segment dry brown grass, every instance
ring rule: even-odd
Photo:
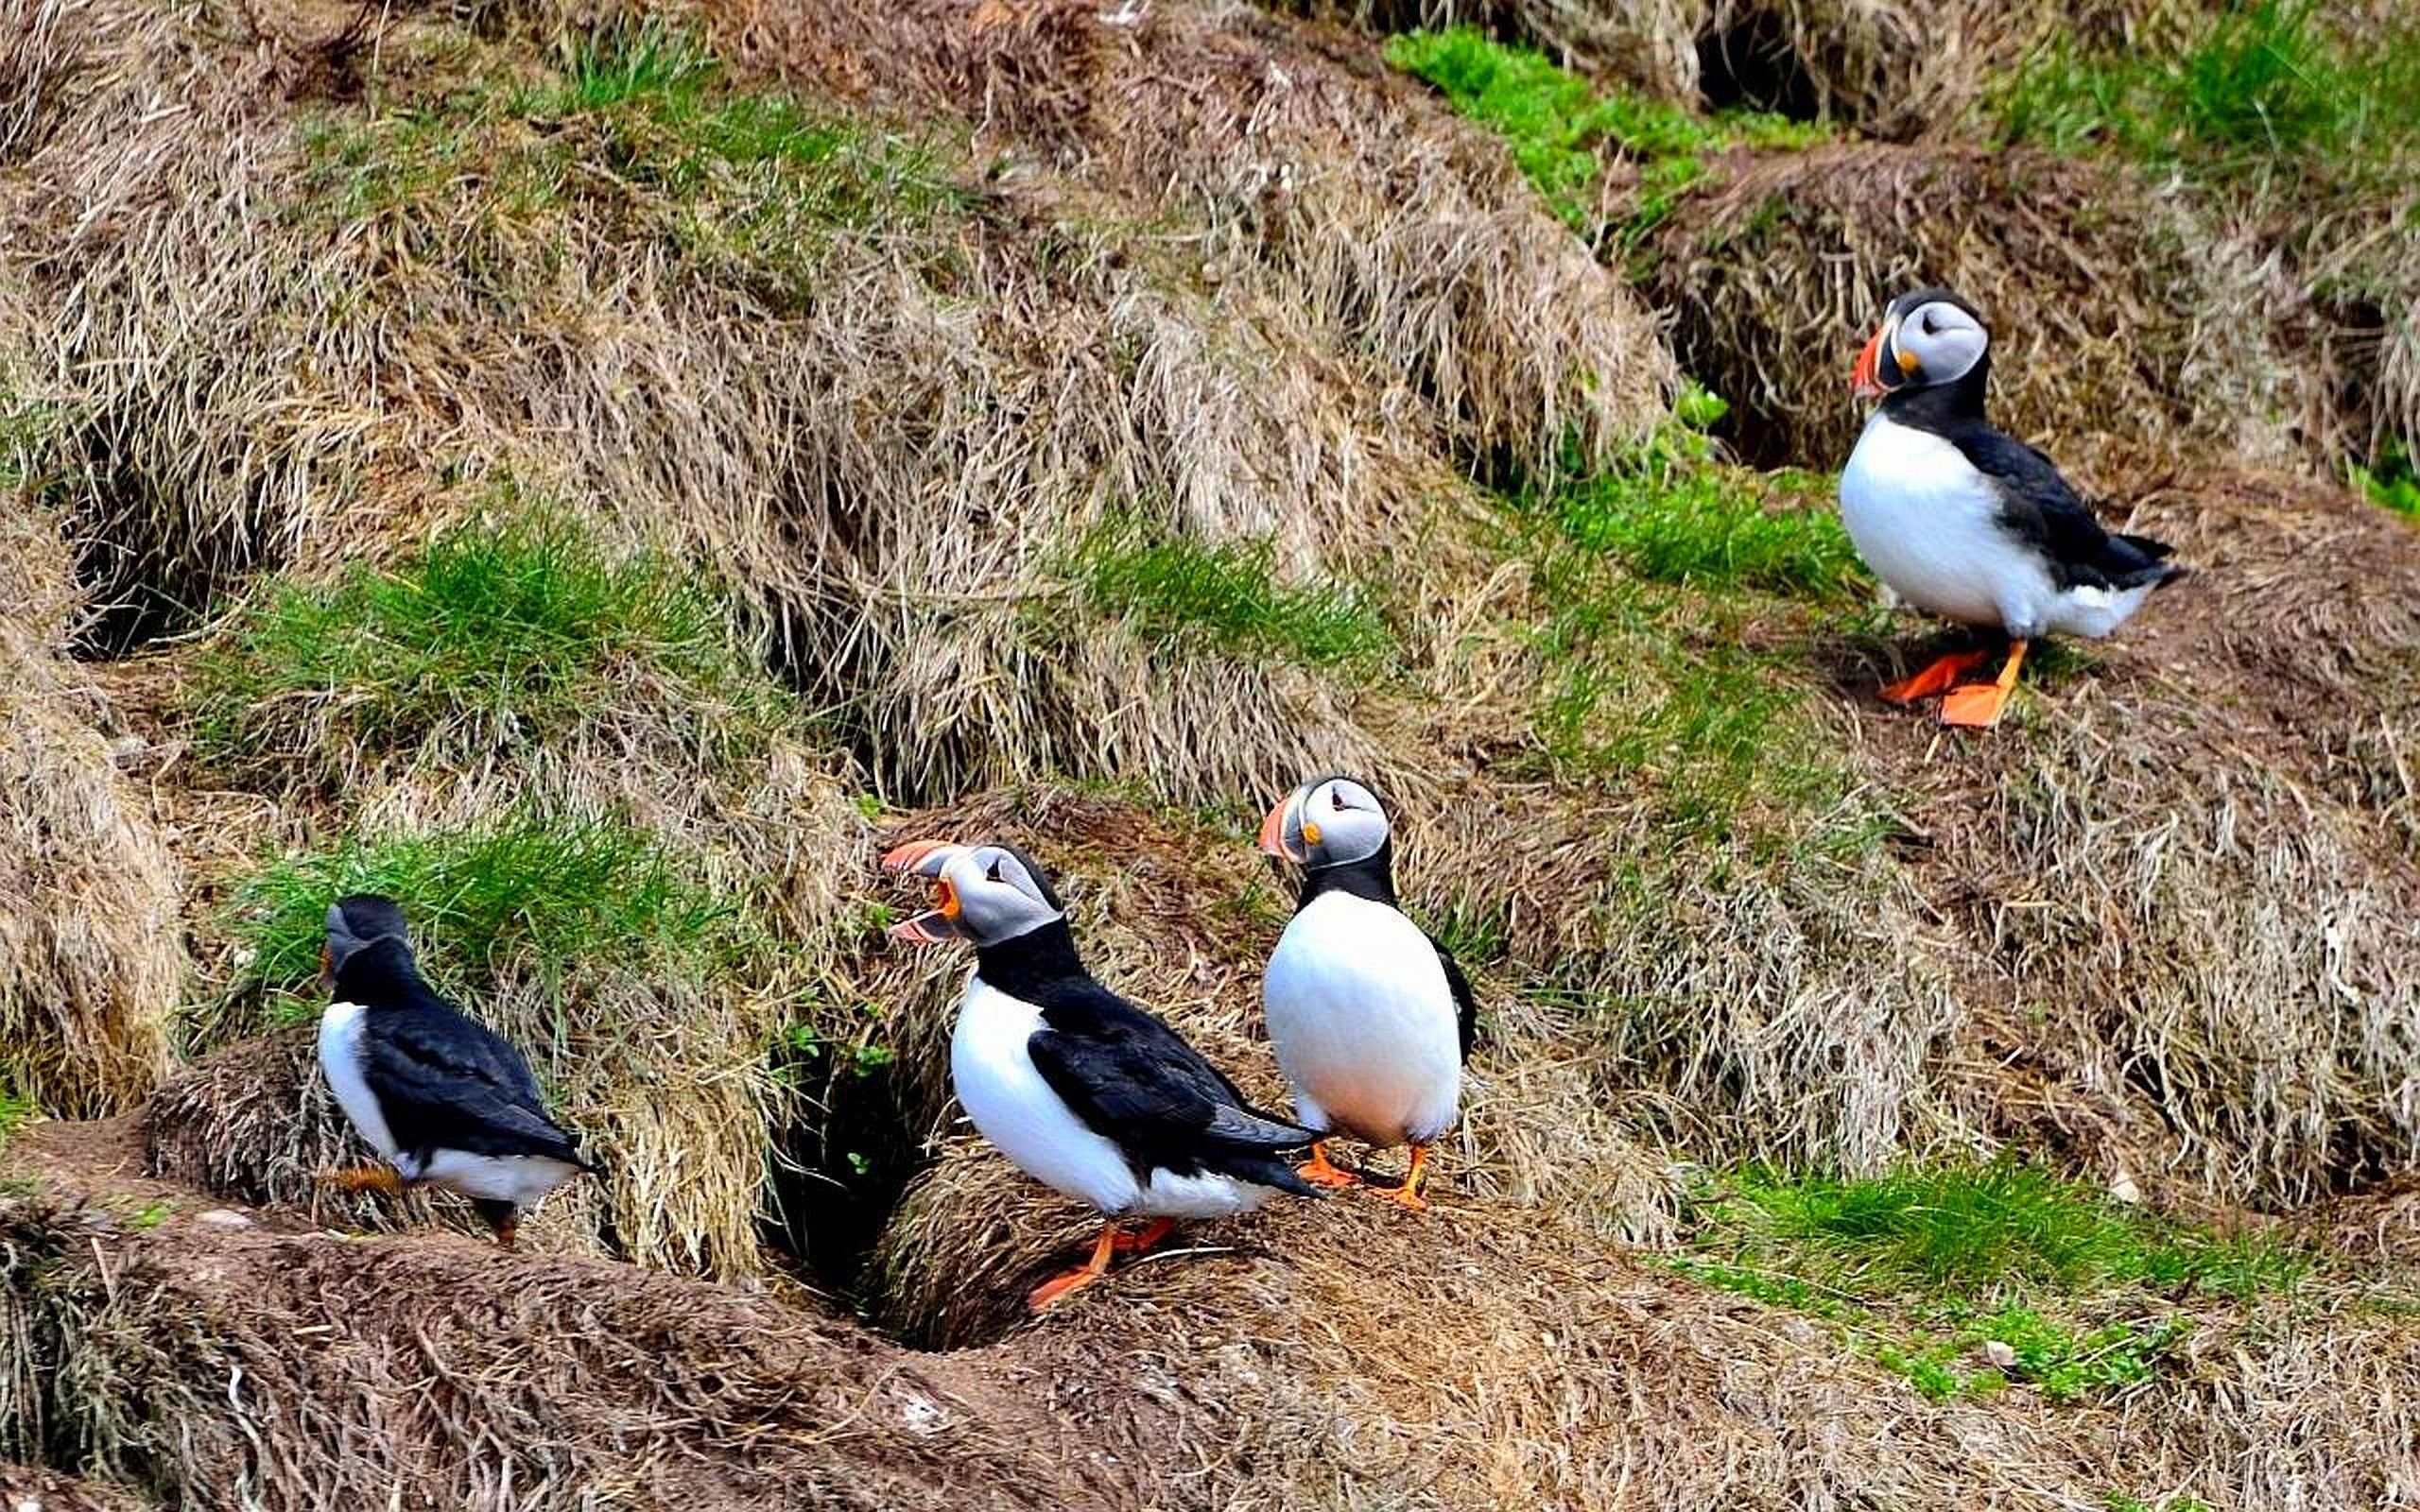
[[[9,1089],[65,1116],[96,1116],[122,1110],[149,1092],[168,1068],[168,1022],[185,973],[179,877],[147,799],[119,774],[107,700],[63,654],[78,599],[69,555],[46,514],[14,492],[0,511],[0,601],[10,608],[0,627],[0,1057]]]
[[[458,1238],[360,1241],[206,1224],[181,1202],[147,1229],[108,1206],[75,1202],[98,1152],[70,1158],[37,1139],[33,1167],[54,1196],[10,1199],[2,1225],[13,1278],[0,1319],[26,1368],[0,1378],[0,1453],[38,1452],[94,1479],[208,1499],[239,1483],[265,1507],[315,1505],[402,1480],[449,1505],[552,1507],[617,1495],[694,1505],[1065,1505],[1448,1507],[1549,1504],[1600,1506],[2091,1506],[2116,1493],[2333,1511],[2376,1505],[2414,1474],[2414,1358],[2406,1322],[2330,1286],[2287,1301],[2201,1305],[2152,1381],[2097,1402],[2055,1407],[2019,1387],[1982,1400],[1929,1401],[1813,1319],[1699,1287],[1574,1234],[1552,1217],[1453,1195],[1418,1218],[1361,1198],[1287,1202],[1251,1218],[1196,1229],[1186,1249],[1131,1263],[1036,1323],[1016,1317],[1015,1295],[1075,1228],[959,1155],[927,1188],[925,1218],[959,1254],[938,1264],[997,1342],[955,1355],[916,1356],[804,1306],[571,1258],[493,1256]]]
[[[1744,445],[1758,461],[1830,467],[1845,456],[1862,416],[1847,391],[1847,367],[1891,297],[1924,284],[1949,284],[1979,303],[1994,334],[1996,420],[2071,462],[2117,443],[2221,447],[2251,461],[2286,456],[2292,376],[2267,339],[2268,294],[2247,249],[2231,248],[2176,198],[2147,188],[2125,170],[2017,153],[1857,144],[1770,158],[1743,165],[1716,190],[1687,200],[1660,234],[1657,291],[1681,314],[1676,342],[1685,366],[1745,410],[1737,421]]]
[[[1131,1505],[1131,1472],[1082,1454],[1008,1371],[944,1360],[920,1361],[842,1322],[749,1295],[587,1261],[498,1256],[474,1240],[352,1243],[332,1235],[216,1230],[180,1211],[150,1231],[131,1231],[104,1213],[12,1198],[5,1221],[9,1285],[0,1314],[13,1367],[0,1382],[0,1445],[76,1463],[94,1477],[177,1502],[298,1509],[382,1502],[406,1486],[410,1505],[498,1508],[627,1505],[863,1507]]]

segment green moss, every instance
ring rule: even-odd
[[[514,520],[458,527],[389,570],[359,563],[332,584],[277,583],[237,610],[217,641],[196,659],[180,698],[199,755],[228,771],[262,776],[299,762],[340,777],[346,758],[399,758],[475,744],[486,755],[498,747],[544,742],[626,701],[633,685],[651,685],[673,722],[691,721],[700,739],[728,738],[779,715],[781,695],[738,649],[723,605],[691,584],[677,565],[647,555],[613,556],[569,527]]]
[[[2348,485],[2377,504],[2409,518],[2420,521],[2420,475],[2406,447],[2400,441],[2391,441],[2370,466],[2349,463],[2345,469]]]
[[[1841,595],[1861,580],[1859,562],[1831,504],[1796,478],[1772,479],[1749,470],[1684,455],[1667,443],[1647,447],[1620,465],[1558,491],[1552,505],[1563,534],[1579,546],[1616,554],[1634,573],[1651,581],[1714,589],[1747,588],[1810,598]]]
[[[1150,530],[1130,519],[1115,519],[1091,531],[1075,546],[1065,569],[1093,612],[1121,621],[1148,640],[1170,646],[1203,646],[1248,661],[1325,665],[1380,661],[1392,651],[1393,639],[1367,594],[1335,583],[1284,584],[1277,577],[1273,550],[1265,540],[1210,546]]]
[[[251,953],[247,974],[272,993],[304,988],[317,976],[328,904],[347,893],[385,893],[403,904],[424,967],[434,978],[475,990],[510,967],[564,978],[588,959],[611,959],[629,970],[647,962],[697,972],[712,971],[743,950],[747,937],[735,907],[709,892],[680,857],[651,834],[619,819],[569,817],[530,807],[482,824],[371,839],[347,838],[327,850],[270,857],[235,889],[226,911],[226,927]]]
[[[19,1131],[36,1116],[38,1109],[31,1098],[5,1086],[0,1086],[0,1150],[5,1150]]]
[[[1765,114],[1730,113],[1705,118],[1675,105],[1621,92],[1603,92],[1532,49],[1499,43],[1473,26],[1439,31],[1412,31],[1389,40],[1387,60],[1441,89],[1460,112],[1503,136],[1516,163],[1556,215],[1593,244],[1631,249],[1668,215],[1682,195],[1711,172],[1709,157],[1733,147],[1796,148],[1822,139],[1821,129]],[[1627,158],[1637,165],[1637,185],[1617,217],[1607,186],[1606,166],[1610,156]]]
[[[1920,1168],[1860,1180],[1753,1168],[1733,1175],[1701,1211],[1690,1252],[1668,1263],[1701,1282],[1827,1320],[1845,1344],[1890,1366],[1929,1397],[1977,1396],[2020,1382],[2058,1403],[2101,1398],[2152,1377],[2188,1327],[2173,1302],[2189,1292],[2241,1301],[2295,1289],[2310,1269],[2308,1259],[2269,1240],[2221,1236],[2111,1202],[2033,1166],[2004,1160],[1984,1166]]]

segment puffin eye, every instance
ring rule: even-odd
[[[990,864],[986,872],[987,880],[995,884],[1003,881],[1002,863],[998,858],[994,858]]]
[[[1928,309],[1921,318],[1920,325],[1924,334],[1928,335],[1936,334],[1938,329],[1934,317]]]

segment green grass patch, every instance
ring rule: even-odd
[[[1828,500],[1807,477],[1760,473],[1719,460],[1699,429],[1722,418],[1722,402],[1692,385],[1676,405],[1675,421],[1613,466],[1511,502],[1548,617],[1532,633],[1545,668],[1535,729],[1556,776],[1647,779],[1669,821],[1695,834],[1730,833],[1741,825],[1785,834],[1809,815],[1838,815],[1852,784],[1804,713],[1805,687],[1789,674],[1799,652],[1788,643],[1852,601],[1862,570]],[[1865,830],[1824,821],[1812,828],[1825,836]]]
[[[1436,31],[1411,31],[1392,38],[1386,47],[1387,61],[1440,89],[1459,112],[1503,136],[1515,163],[1557,216],[1595,246],[1632,249],[1668,215],[1683,195],[1711,172],[1710,156],[1734,147],[1798,148],[1823,139],[1823,129],[1767,114],[1730,112],[1707,118],[1669,103],[1597,87],[1530,48],[1498,43],[1473,26]],[[1616,156],[1636,164],[1638,184],[1617,206],[1607,189],[1607,167]]]
[[[1893,1367],[1930,1397],[1988,1395],[2016,1381],[2062,1403],[2103,1397],[2152,1378],[2189,1325],[2175,1304],[2191,1294],[2246,1302],[2262,1295],[2291,1292],[2311,1270],[2308,1259],[2269,1239],[2221,1236],[2118,1204],[2031,1165],[2006,1160],[1975,1167],[1924,1167],[1859,1180],[1753,1168],[1735,1174],[1702,1209],[1689,1253],[1668,1263],[1703,1283],[1826,1319],[1851,1346]]]
[[[247,974],[274,995],[307,988],[318,973],[327,905],[350,892],[382,892],[403,904],[421,960],[433,980],[476,989],[509,967],[568,977],[583,960],[652,961],[682,970],[711,971],[746,949],[745,923],[733,904],[713,895],[657,837],[618,818],[577,818],[547,815],[533,807],[478,825],[366,840],[350,838],[324,851],[271,858],[236,888],[227,908],[227,925],[251,954]],[[305,1016],[319,1007],[315,996],[273,1005],[272,1017]]]
[[[2036,57],[2012,78],[1995,104],[2004,137],[2067,152],[2103,146],[2147,161],[2221,175],[2270,168],[2283,163],[2351,179],[2399,177],[2420,137],[2411,101],[2420,91],[2420,32],[2357,46],[2329,32],[2321,8],[2308,0],[2265,0],[2221,13],[2187,47],[2168,57],[2135,50],[2086,53],[2063,41]]]
[[[1063,568],[1093,612],[1122,621],[1141,636],[1165,645],[1207,647],[1245,661],[1321,666],[1380,662],[1393,651],[1394,640],[1368,593],[1336,583],[1285,584],[1277,577],[1273,548],[1265,540],[1207,545],[1151,530],[1130,519],[1113,519],[1088,532],[1076,545]]]
[[[344,758],[402,756],[540,743],[629,701],[633,689],[650,689],[664,718],[690,724],[701,744],[777,717],[782,695],[739,649],[723,604],[693,585],[679,565],[646,555],[615,557],[571,528],[519,520],[458,527],[390,569],[360,562],[332,584],[278,583],[235,612],[221,637],[197,659],[180,697],[199,756],[230,770],[255,772],[299,761],[326,763],[329,776],[342,775]]]
[[[5,1150],[18,1133],[36,1116],[38,1109],[32,1099],[4,1087],[0,1087],[0,1150]]]
[[[2377,505],[2411,519],[2420,520],[2420,474],[2407,448],[2399,441],[2390,441],[2373,464],[2349,463],[2345,470],[2348,485]]]

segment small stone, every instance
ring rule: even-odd
[[[2000,1370],[2007,1370],[2016,1364],[2016,1351],[2008,1344],[1996,1340],[1985,1340],[1980,1347],[1980,1353],[1990,1366]]]
[[[2111,1180],[2108,1188],[2110,1195],[2118,1202],[2130,1205],[2138,1205],[2142,1200],[2142,1194],[2137,1184],[2129,1173],[2120,1169]]]
[[[255,1220],[245,1213],[230,1209],[221,1208],[204,1211],[196,1215],[197,1221],[210,1226],[233,1229],[248,1228],[253,1226]]]

